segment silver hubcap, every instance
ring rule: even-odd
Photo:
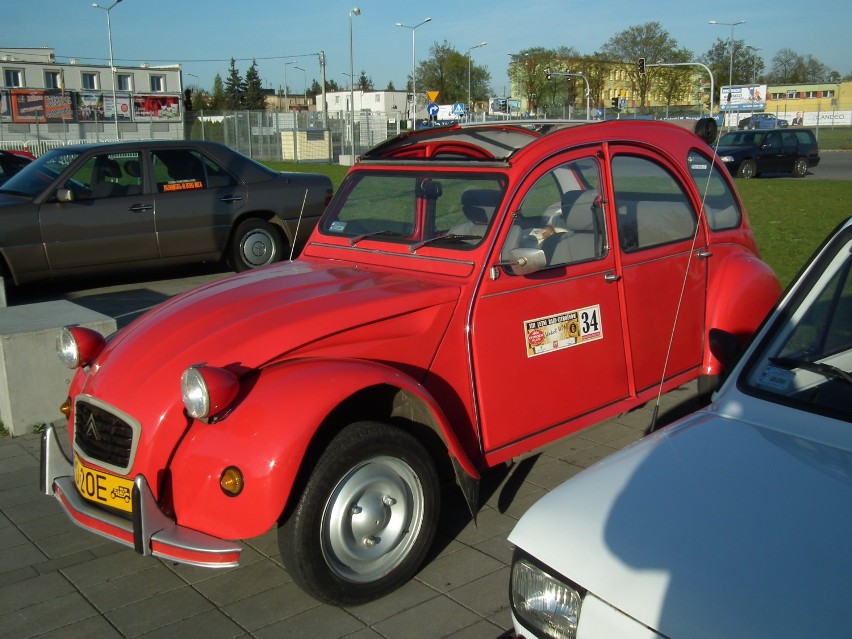
[[[379,579],[401,564],[409,554],[423,523],[424,511],[424,493],[417,475],[408,464],[396,458],[383,456],[371,459],[352,469],[341,479],[326,503],[323,514],[322,547],[326,563],[337,576],[350,582],[365,583]]]
[[[241,243],[241,251],[242,257],[245,263],[253,267],[261,266],[270,263],[274,256],[274,243],[272,239],[266,232],[259,230],[255,230],[245,235]]]

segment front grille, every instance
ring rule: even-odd
[[[130,464],[134,431],[132,425],[108,410],[85,401],[77,400],[75,412],[75,445],[88,458],[102,462],[107,465],[126,470]]]

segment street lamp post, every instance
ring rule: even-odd
[[[416,116],[416,61],[415,38],[415,32],[417,28],[431,21],[432,17],[430,17],[413,26],[403,24],[397,21],[396,26],[409,29],[410,29],[412,34],[412,110],[411,115],[412,125],[413,127]]]
[[[353,165],[355,161],[355,124],[354,119],[355,115],[354,102],[354,75],[353,52],[353,44],[352,21],[353,16],[359,16],[361,12],[359,7],[354,7],[349,14],[349,36],[350,88],[350,109],[351,157]]]
[[[289,107],[287,79],[287,65],[296,65],[296,61],[289,61],[284,63],[284,106],[286,111],[290,111]]]
[[[739,25],[744,24],[746,20],[742,20],[732,23],[721,22],[714,20],[707,22],[712,25],[731,26],[730,52],[729,73],[729,92],[732,85],[733,52],[734,54],[734,28]]]
[[[484,41],[480,43],[471,47],[467,50],[468,66],[468,109],[472,110],[472,103],[471,80],[471,54],[470,52],[474,49],[479,48],[484,46],[488,43]]]
[[[305,106],[307,106],[306,85],[306,73],[305,69],[302,68],[297,66],[293,66],[295,70],[299,70],[303,72],[303,97],[305,101]]]
[[[112,92],[115,129],[117,139],[120,139],[120,135],[118,121],[118,108],[116,96],[116,85],[111,28],[111,20],[110,13],[113,8],[123,0],[116,0],[108,7],[101,6],[97,3],[92,3],[93,8],[104,10],[107,16],[108,39],[109,47],[109,63],[112,80]]]

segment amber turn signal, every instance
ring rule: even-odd
[[[59,408],[60,413],[67,417],[70,416],[72,403],[70,397],[67,397],[65,401],[64,401]]]
[[[240,494],[243,488],[244,482],[243,476],[241,472],[238,468],[231,466],[224,470],[220,478],[220,485],[223,491],[227,496],[234,497]]]

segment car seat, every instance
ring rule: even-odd
[[[117,161],[111,159],[105,156],[100,156],[95,159],[92,175],[92,198],[103,198],[119,196],[124,194],[124,190],[122,186],[115,181],[121,178],[123,174]]]
[[[484,189],[470,189],[462,193],[461,200],[462,211],[465,221],[452,227],[448,233],[452,235],[471,235],[480,237],[484,236],[488,226],[502,198],[502,192],[498,190]]]

